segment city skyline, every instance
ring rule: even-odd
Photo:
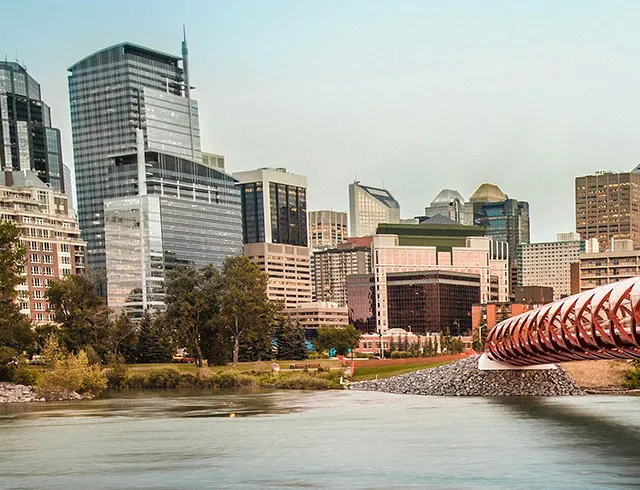
[[[460,9],[406,2],[399,9],[378,2],[306,5],[287,2],[222,4],[189,3],[189,9],[161,1],[151,11],[142,3],[127,7],[127,17],[117,16],[126,4],[117,1],[101,6],[98,16],[93,6],[67,1],[67,9],[28,1],[10,5],[7,14],[15,19],[30,16],[35,28],[50,40],[44,48],[29,42],[28,35],[16,22],[0,32],[0,44],[10,60],[16,55],[43,87],[43,95],[52,107],[52,116],[63,135],[64,162],[73,163],[67,94],[66,67],[91,52],[126,40],[177,55],[182,23],[187,23],[192,70],[202,111],[202,147],[226,155],[229,173],[267,166],[282,166],[309,178],[309,209],[348,209],[347,184],[355,179],[390,190],[400,202],[404,217],[418,216],[442,188],[456,189],[466,198],[482,181],[496,183],[508,194],[531,203],[532,241],[552,240],[557,232],[575,228],[573,209],[573,176],[591,174],[599,170],[630,171],[640,158],[634,134],[640,123],[640,112],[628,110],[635,102],[634,86],[638,68],[632,65],[626,52],[640,40],[632,25],[640,7],[618,3],[604,7],[588,1],[548,7],[460,4]],[[60,30],[70,32],[69,36],[53,35]],[[150,22],[138,22],[143,13]]]

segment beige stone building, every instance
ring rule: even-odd
[[[558,300],[571,294],[571,264],[580,262],[580,254],[586,252],[597,251],[599,246],[596,238],[583,242],[578,234],[558,234],[558,240],[553,242],[519,244],[517,251],[517,286],[545,286],[553,288],[553,299]]]
[[[340,306],[335,303],[329,302],[312,302],[308,303],[303,303],[291,308],[287,309],[286,312],[292,320],[298,322],[300,326],[307,330],[316,330],[320,327],[344,327],[348,325],[348,308],[345,306]]]
[[[310,211],[308,216],[309,236],[309,244],[311,248],[335,247],[346,240],[348,236],[347,213],[325,210],[318,211]]]
[[[614,240],[610,249],[604,252],[590,253],[584,253],[580,255],[580,292],[585,291],[593,288],[640,275],[640,249],[634,249],[632,240]]]
[[[312,301],[311,285],[310,249],[306,247],[269,243],[253,243],[244,245],[244,255],[261,268],[269,277],[267,289],[268,298],[273,301],[281,301],[286,309],[304,303],[308,303]]]
[[[333,302],[341,306],[347,306],[347,277],[356,274],[371,274],[371,246],[359,246],[354,243],[343,243],[332,249],[315,252],[313,256],[312,272],[315,300]]]
[[[635,247],[640,245],[640,174],[633,172],[616,173],[610,172],[599,172],[593,175],[575,178],[575,198],[576,228],[582,239],[598,238],[601,250],[608,248],[612,239],[631,239]]]
[[[81,240],[79,226],[73,210],[70,208],[67,195],[56,191],[44,183],[31,170],[13,171],[6,170],[0,173],[0,221],[13,221],[20,229],[26,254],[25,258],[24,283],[18,287],[20,293],[19,300],[22,313],[30,317],[34,323],[39,324],[50,322],[54,320],[47,298],[47,289],[50,281],[74,274],[84,274],[86,258],[86,242]]]

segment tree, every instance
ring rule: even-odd
[[[205,349],[211,351],[211,347],[206,345],[208,339],[214,337],[211,332],[216,330],[214,323],[219,310],[219,299],[221,280],[220,274],[212,265],[199,270],[190,267],[180,266],[170,272],[166,287],[166,302],[167,306],[166,319],[174,335],[175,341],[186,347],[195,359],[198,366],[202,368]]]
[[[307,358],[307,350],[305,342],[305,338],[304,329],[296,322],[291,321],[288,317],[283,316],[278,319],[275,331],[275,339],[277,346],[277,359],[284,360],[301,360]]]
[[[25,253],[24,248],[20,241],[20,231],[13,222],[5,221],[0,221],[0,346],[8,347],[20,352],[26,349],[30,344],[32,340],[31,324],[28,318],[20,313],[20,307],[17,302],[18,294],[16,287],[21,284],[24,280],[21,276],[24,267]]]
[[[270,346],[273,323],[278,306],[267,298],[267,275],[260,271],[259,267],[243,256],[228,257],[224,263],[222,273],[222,287],[220,297],[220,310],[222,321],[232,336],[233,346],[233,366],[237,368],[241,339],[245,352],[248,348],[254,354],[264,353],[265,346]]]
[[[486,322],[482,322],[478,327],[473,333],[473,349],[477,352],[483,352],[486,340],[488,334],[488,330]]]
[[[111,326],[109,315],[111,311],[106,305],[103,299],[96,294],[94,281],[90,277],[81,275],[69,275],[60,280],[51,281],[48,292],[50,307],[54,312],[56,322],[60,324],[60,338],[70,352],[77,352],[86,346],[91,346],[104,360],[110,349],[108,337]]]
[[[145,311],[140,321],[138,333],[138,340],[136,348],[136,361],[142,363],[163,363],[171,361],[173,348],[171,344],[169,332],[163,315],[157,315],[152,318],[148,311]]]
[[[360,339],[360,332],[351,325],[345,327],[320,327],[318,330],[318,335],[314,343],[316,350],[321,351],[328,351],[333,348],[338,355],[346,355],[350,349],[353,350],[358,346]]]
[[[115,321],[110,322],[106,335],[106,343],[113,358],[116,359],[122,356],[128,362],[134,361],[135,356],[135,352],[137,340],[137,326],[131,320],[124,310],[116,317]]]

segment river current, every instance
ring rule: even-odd
[[[568,489],[640,487],[640,397],[511,398],[458,398],[407,396],[368,392],[305,392],[277,391],[260,393],[198,394],[167,392],[133,393],[80,402],[15,404],[0,406],[0,488],[431,488]]]

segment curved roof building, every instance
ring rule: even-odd
[[[472,195],[469,200],[471,202],[489,202],[489,203],[506,201],[507,197],[501,190],[497,185],[489,183],[482,183],[476,190]]]

